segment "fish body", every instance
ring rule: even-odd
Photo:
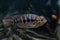
[[[14,15],[6,17],[3,19],[3,24],[6,26],[14,25],[13,26],[15,25],[20,28],[36,28],[43,25],[47,22],[46,18],[43,16],[39,16],[35,14],[25,14],[21,15]]]

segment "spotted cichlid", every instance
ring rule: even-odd
[[[14,25],[13,26],[15,25],[20,28],[35,28],[39,27],[43,25],[47,22],[46,18],[44,16],[40,16],[35,14],[25,14],[21,15],[14,15],[6,17],[3,19],[3,24],[6,26]]]

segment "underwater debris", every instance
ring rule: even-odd
[[[57,16],[55,15],[51,15],[52,19],[57,19]]]

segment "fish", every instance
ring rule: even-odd
[[[34,14],[25,14],[21,15],[22,14],[18,15],[14,15],[3,18],[3,23],[5,26],[9,26],[13,25],[11,26],[16,26],[20,28],[37,28],[44,25],[47,21],[47,19],[45,17],[41,15],[41,16]]]

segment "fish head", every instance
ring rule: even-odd
[[[43,26],[47,21],[47,20],[44,16],[40,16],[36,19],[38,20],[36,24],[34,25],[37,27]]]

